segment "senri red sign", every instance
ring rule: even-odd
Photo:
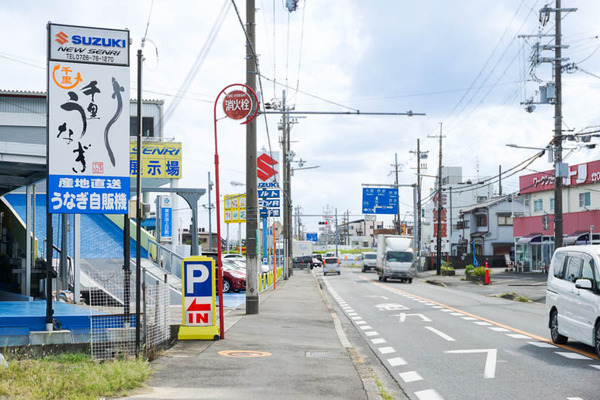
[[[569,178],[563,178],[563,186],[573,186],[600,182],[600,160],[569,166]],[[552,190],[554,189],[555,175],[553,169],[548,171],[526,175],[520,177],[520,194],[524,194]]]

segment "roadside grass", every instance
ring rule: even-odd
[[[382,383],[381,382],[375,374],[372,375],[378,388],[379,392],[380,395],[383,400],[395,400],[395,398],[384,388]]]
[[[125,395],[128,390],[134,389],[142,386],[144,381],[150,377],[152,373],[151,367],[147,361],[124,358],[100,363],[93,361],[89,355],[78,353],[68,353],[59,355],[45,357],[38,359],[13,359],[8,361],[8,367],[0,369],[0,398],[21,399],[95,399]]]
[[[515,301],[519,302],[523,302],[525,303],[533,301],[524,296],[518,294],[514,292],[508,293],[509,292],[494,296],[492,297],[497,297]]]

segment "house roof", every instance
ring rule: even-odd
[[[511,195],[506,195],[508,196],[496,197],[491,199],[484,202],[479,203],[460,209],[460,213],[462,214],[469,213],[477,209],[486,208],[507,200],[510,196]]]

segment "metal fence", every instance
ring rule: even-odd
[[[128,274],[121,270],[115,270],[101,273],[95,269],[88,272],[91,281],[95,282],[96,288],[90,288],[90,310],[91,336],[90,341],[92,357],[98,360],[102,360],[136,354],[136,311],[135,272]],[[152,358],[157,349],[166,345],[169,340],[170,331],[169,322],[169,288],[165,282],[147,278],[143,271],[142,278],[140,321],[140,354]],[[130,285],[126,284],[127,274]]]

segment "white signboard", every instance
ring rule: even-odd
[[[68,62],[50,59],[48,63],[48,91],[49,213],[127,213],[129,193],[129,119],[129,66],[93,64],[86,62]],[[76,32],[86,32],[86,28],[55,25],[49,25],[50,42],[56,40],[57,30],[73,38]],[[123,52],[128,53],[128,40],[126,40]],[[93,29],[97,38],[103,30]],[[120,32],[128,36],[128,31]]]
[[[49,27],[49,54],[51,60],[73,62],[93,63],[99,64],[129,66],[129,31],[125,30],[117,30],[75,26],[50,24]]]

